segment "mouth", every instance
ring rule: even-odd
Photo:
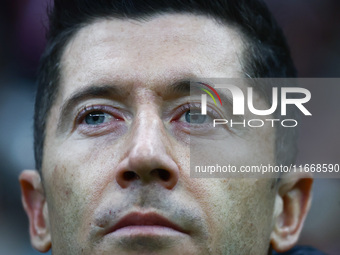
[[[109,230],[107,234],[123,235],[136,236],[156,236],[169,235],[188,234],[186,231],[176,224],[164,217],[156,213],[145,213],[135,212],[127,215],[122,218],[111,228]]]

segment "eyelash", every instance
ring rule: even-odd
[[[175,121],[181,118],[185,112],[189,111],[190,110],[201,110],[201,103],[190,103],[182,105],[176,109],[174,115],[176,116],[170,121]],[[217,118],[221,118],[221,114],[219,114],[215,109],[214,111],[211,107],[207,107],[207,114],[217,119]]]
[[[77,114],[77,116],[75,120],[75,124],[78,125],[83,124],[84,121],[87,115],[91,113],[99,111],[105,113],[112,115],[115,120],[118,121],[122,120],[124,119],[121,114],[117,111],[117,109],[111,106],[101,105],[92,105],[90,106],[84,106]]]

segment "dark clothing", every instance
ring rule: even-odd
[[[319,251],[311,247],[303,246],[297,246],[292,249],[286,252],[282,253],[278,253],[274,251],[273,252],[272,254],[275,255],[326,255],[326,254]]]

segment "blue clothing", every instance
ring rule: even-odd
[[[292,249],[286,252],[282,253],[278,253],[274,251],[273,252],[272,254],[275,255],[326,255],[326,254],[319,251],[311,247],[305,246],[297,246]]]

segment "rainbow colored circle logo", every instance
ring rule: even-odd
[[[217,96],[217,97],[222,107],[222,102],[220,97],[216,90],[212,87],[211,86],[201,82],[198,82],[198,84],[205,86],[206,88],[200,88],[200,89],[206,93],[211,97],[214,102],[214,103],[217,107],[217,104],[213,94],[208,90],[206,89],[207,88],[214,92],[213,93]],[[207,113],[207,99],[206,94],[202,94],[201,97],[201,113],[202,115],[206,115]]]

